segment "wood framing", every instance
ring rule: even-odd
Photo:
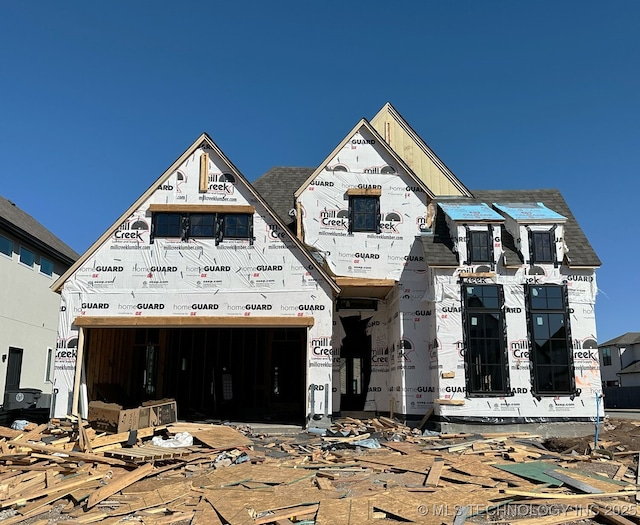
[[[205,152],[200,158],[200,172],[199,189],[201,193],[207,192],[208,187],[208,172],[209,158],[209,154]]]
[[[381,188],[349,188],[346,193],[350,196],[381,196],[382,192]]]
[[[150,327],[172,328],[189,327],[242,327],[252,328],[275,327],[310,327],[314,325],[314,318],[310,316],[271,316],[267,317],[235,316],[222,316],[218,317],[204,316],[179,316],[117,317],[80,316],[75,319],[74,324],[82,328],[105,328]]]
[[[193,204],[149,204],[149,211],[154,212],[196,213],[240,213],[251,214],[255,213],[255,207],[247,205],[215,205]]]

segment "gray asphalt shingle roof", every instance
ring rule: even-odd
[[[596,267],[601,265],[601,261],[596,254],[559,191],[555,189],[544,189],[540,190],[473,190],[474,199],[458,198],[447,199],[446,202],[483,202],[489,205],[493,203],[528,203],[543,202],[545,206],[567,218],[564,226],[565,242],[569,250],[567,255],[569,260],[569,266],[578,267]],[[423,236],[422,241],[426,259],[429,264],[435,266],[457,266],[456,254],[452,252],[453,242],[450,238],[449,230],[445,222],[445,216],[439,206],[436,221],[436,230],[433,236]],[[513,237],[502,227],[503,244],[507,265],[523,263],[523,255],[517,252]]]
[[[487,203],[490,207],[493,203],[521,203],[542,202],[549,208],[567,218],[564,228],[570,266],[598,267],[602,264],[559,191],[555,189],[542,189],[540,190],[480,190],[472,191],[474,198],[459,197],[445,200],[449,202]],[[294,205],[293,194],[313,172],[315,168],[295,167],[273,167],[253,183],[256,189],[267,201],[287,225],[295,229],[295,220],[287,214]],[[435,266],[459,266],[457,254],[453,250],[453,245],[442,209],[438,206],[436,220],[436,230],[433,236],[422,236],[423,246],[426,258],[429,264]],[[512,235],[502,226],[502,240],[507,265],[518,265],[523,263],[523,257],[516,249]]]
[[[598,345],[599,347],[608,346],[627,346],[634,345],[640,343],[640,332],[627,332],[627,333],[600,344]]]
[[[4,229],[16,236],[37,246],[52,256],[69,265],[79,258],[79,255],[71,248],[32,217],[18,207],[12,202],[1,196],[0,197],[0,228]]]
[[[295,219],[289,215],[289,211],[295,206],[293,194],[315,170],[315,168],[301,167],[273,167],[251,184],[284,222],[295,230]]]

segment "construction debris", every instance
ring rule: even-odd
[[[27,523],[78,524],[82,523],[209,524],[321,524],[341,525],[398,522],[457,525],[484,522],[536,525],[553,525],[584,520],[626,525],[638,522],[637,450],[628,450],[620,440],[602,441],[585,450],[557,453],[544,448],[541,439],[528,433],[450,434],[426,433],[407,427],[390,418],[380,417],[369,420],[350,418],[337,420],[329,431],[315,429],[290,436],[251,435],[249,429],[204,423],[179,423],[115,434],[98,433],[82,420],[54,420],[44,425],[26,425],[21,431],[0,427],[0,525]],[[169,447],[152,444],[183,437],[193,436],[192,446]]]

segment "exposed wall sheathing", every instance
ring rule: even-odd
[[[145,318],[215,316],[231,318],[312,316],[314,321],[307,334],[308,385],[330,385],[332,381],[331,337],[333,304],[331,287],[305,254],[282,229],[248,187],[215,151],[207,148],[206,191],[201,191],[200,163],[205,151],[198,147],[143,200],[64,282],[55,374],[56,401],[55,414],[60,417],[70,412],[75,373],[78,330],[73,321],[78,317],[141,317]],[[160,205],[213,206],[220,212],[227,206],[253,206],[253,243],[246,239],[225,239],[217,245],[214,238],[190,238],[187,242],[176,238],[155,238],[151,243],[152,207]],[[309,412],[323,413],[332,409],[325,406],[325,396],[315,396],[315,407],[308,407]]]
[[[371,358],[371,375],[367,398],[364,409],[388,412],[393,399],[395,413],[422,413],[432,406],[433,398],[422,386],[429,384],[429,328],[431,312],[424,300],[428,284],[426,267],[420,241],[417,237],[426,227],[427,194],[421,186],[367,129],[361,127],[322,168],[300,195],[304,241],[323,254],[331,271],[339,276],[395,280],[397,285],[384,300],[378,301],[378,311],[361,315],[369,319],[367,330],[372,339]],[[357,232],[350,234],[348,230],[348,191],[355,189],[380,189],[381,233]],[[338,407],[339,375],[334,374],[334,409]],[[339,358],[339,337],[333,337],[335,360]]]

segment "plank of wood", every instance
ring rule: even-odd
[[[620,466],[614,475],[612,479],[617,480],[619,481],[623,479],[624,476],[628,469],[628,468],[625,464],[621,465]]]
[[[509,519],[509,525],[561,525],[564,523],[577,521],[587,519],[594,517],[596,513],[585,508],[581,509],[572,512],[568,510],[566,512],[556,515],[546,516],[535,518]]]
[[[99,436],[92,440],[90,445],[94,448],[126,442],[129,438],[131,431],[122,432],[122,433]],[[137,430],[137,438],[140,439],[150,437],[154,435],[154,432],[160,427],[150,427]]]
[[[636,486],[640,485],[640,454],[639,452],[636,465],[638,466],[636,470]],[[637,491],[635,495],[635,499],[637,502],[640,501],[640,491]]]
[[[425,414],[421,420],[417,427],[419,430],[423,430],[422,429],[428,420],[433,414],[434,413],[434,409],[432,406]]]
[[[254,444],[251,440],[236,430],[230,427],[222,425],[211,425],[211,428],[193,433],[194,438],[195,438],[214,450],[226,450],[250,445]]]
[[[435,399],[434,403],[441,405],[446,405],[461,406],[465,405],[465,400],[463,399],[444,399],[438,398],[440,399]]]
[[[444,461],[436,459],[429,471],[425,484],[425,486],[430,487],[437,487],[444,465]]]
[[[609,508],[602,507],[597,505],[591,505],[590,508],[593,509],[602,520],[613,525],[636,525],[636,523],[614,512]]]
[[[105,486],[92,493],[87,502],[87,508],[91,508],[108,497],[136,482],[144,478],[153,471],[153,464],[148,463],[130,472],[114,478]]]
[[[46,424],[41,424],[35,427],[35,428],[19,437],[13,438],[13,442],[19,441],[24,442],[31,440],[35,440],[40,437],[41,433],[48,428],[48,424],[44,423]]]
[[[128,464],[123,461],[94,454],[85,453],[68,450],[48,445],[44,445],[33,443],[29,443],[27,444],[15,444],[22,448],[26,448],[42,452],[47,452],[53,454],[60,454],[69,456],[71,458],[83,460],[89,462],[96,462],[119,466],[125,466]]]
[[[561,481],[570,487],[580,491],[584,493],[593,494],[601,494],[605,492],[588,484],[573,478],[566,474],[557,470],[551,469],[546,471],[545,470],[545,474]]]
[[[50,488],[46,488],[26,494],[25,494],[6,500],[0,501],[0,508],[6,508],[16,504],[24,505],[27,501],[31,501],[44,496],[50,495],[52,491]],[[95,475],[83,476],[75,477],[69,480],[58,483],[55,487],[57,492],[78,487],[88,482],[103,478],[105,474],[97,474]]]
[[[301,505],[285,509],[281,509],[273,510],[273,514],[267,515],[254,520],[255,525],[262,525],[282,519],[294,518],[313,515],[314,517],[319,508],[318,502],[310,505]]]
[[[589,498],[612,497],[620,497],[630,495],[634,495],[637,491],[625,491],[596,494],[572,494],[560,493],[538,492],[521,491],[513,489],[501,489],[501,493],[512,495],[522,496],[536,498],[540,498],[542,497],[550,499],[584,499]]]

